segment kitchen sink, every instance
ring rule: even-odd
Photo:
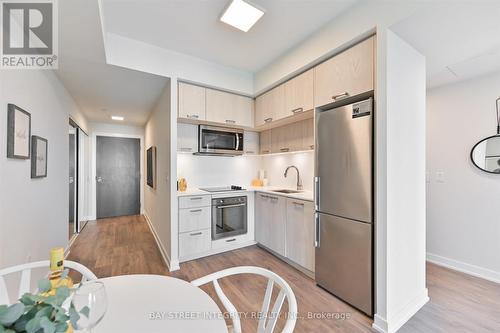
[[[304,191],[295,190],[285,189],[280,189],[278,190],[272,190],[270,191],[274,192],[287,194],[300,193]]]

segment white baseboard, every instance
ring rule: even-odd
[[[167,252],[161,243],[161,242],[157,233],[148,215],[144,212],[143,216],[144,216],[149,227],[154,237],[157,244],[159,250],[166,265],[170,272],[172,269],[174,265],[179,266],[179,263],[171,263]]]
[[[485,279],[493,282],[500,283],[500,272],[498,272],[485,268],[466,263],[434,254],[430,253],[427,253],[427,261],[435,264],[477,277]]]
[[[427,288],[426,288],[420,293],[405,306],[394,316],[389,320],[386,319],[376,314],[375,314],[374,318],[374,322],[372,326],[376,331],[384,333],[395,333],[429,301],[428,292]]]

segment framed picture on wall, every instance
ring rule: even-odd
[[[24,159],[30,159],[31,127],[31,115],[26,111],[13,104],[8,104],[7,142],[7,158]]]
[[[148,186],[152,188],[156,188],[156,148],[157,147],[153,146],[148,149],[147,150],[147,181]]]
[[[40,178],[47,177],[47,168],[48,146],[48,141],[41,137],[33,135],[32,138],[32,143],[31,148],[32,146],[31,159],[31,178]]]

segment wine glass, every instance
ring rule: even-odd
[[[92,328],[93,328],[102,320],[107,308],[107,298],[105,288],[103,283],[99,281],[89,281],[82,284],[74,293],[72,299],[72,303],[78,313],[79,313],[80,317],[76,324],[75,329],[90,333]],[[88,308],[88,316],[85,315],[87,310]]]

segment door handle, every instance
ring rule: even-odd
[[[318,213],[315,213],[315,241],[314,246],[317,248],[321,247],[320,246],[320,218]]]
[[[103,183],[103,181],[102,177],[96,177],[96,181],[99,183]]]
[[[336,101],[337,100],[342,98],[346,98],[349,97],[349,93],[348,92],[344,92],[344,93],[332,96],[332,99]]]
[[[73,177],[69,177],[69,183],[72,184],[74,183],[74,178]]]
[[[320,198],[320,177],[316,176],[314,179],[314,191],[315,195],[314,198],[315,210],[319,210]]]
[[[303,112],[303,108],[301,107],[296,109],[295,109],[291,111],[294,115],[295,114]]]
[[[268,118],[264,119],[264,122],[267,123],[271,122],[273,119],[271,116],[270,118]]]

